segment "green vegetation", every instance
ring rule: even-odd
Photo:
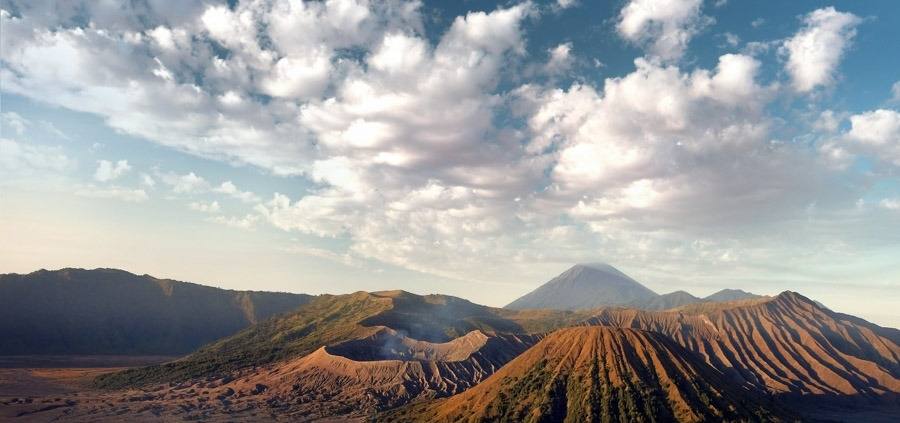
[[[197,377],[215,375],[247,367],[265,364],[284,358],[306,355],[322,346],[367,335],[371,330],[359,325],[362,320],[390,308],[390,301],[363,292],[340,296],[321,296],[291,314],[275,318],[253,326],[236,334],[204,347],[183,359],[162,365],[128,370],[99,377],[95,382],[99,387],[114,388],[184,380]]]
[[[439,295],[420,296],[401,291],[371,293],[359,292],[353,294],[332,296],[326,295],[318,297],[295,311],[252,326],[234,335],[208,345],[181,360],[157,366],[129,370],[97,378],[96,385],[106,388],[117,388],[183,380],[194,378],[219,375],[243,368],[262,365],[284,359],[303,356],[321,347],[370,335],[374,326],[385,326],[405,333],[412,338],[437,342],[444,342],[477,329],[490,333],[533,333],[557,328],[582,318],[581,314],[569,312],[516,312],[482,306],[454,297]]]

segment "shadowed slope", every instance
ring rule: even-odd
[[[310,295],[268,292],[234,291],[142,275],[111,269],[64,269],[56,271],[42,270],[25,275],[13,274],[0,275],[0,350],[0,355],[45,354],[143,354],[178,355],[187,353],[208,342],[233,334],[250,325],[275,315],[293,310],[312,299]]]
[[[548,421],[571,422],[598,421],[714,421],[777,420],[783,412],[761,405],[749,391],[729,384],[723,375],[669,339],[659,334],[638,330],[602,327],[583,327],[559,330],[548,336],[481,384],[461,394],[443,400],[413,405],[383,416],[383,421],[502,421],[529,422]]]

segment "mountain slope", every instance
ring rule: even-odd
[[[541,337],[526,335],[490,335],[477,330],[444,343],[434,343],[410,338],[392,329],[379,326],[371,336],[319,348],[307,355],[288,359],[260,367],[247,368],[222,376],[198,378],[176,384],[164,384],[139,390],[107,392],[95,398],[82,399],[65,413],[68,421],[123,420],[152,420],[271,421],[277,416],[286,421],[310,421],[325,418],[342,420],[369,418],[379,411],[419,400],[450,396],[475,386],[538,341]],[[139,400],[140,407],[131,408]]]
[[[25,275],[15,274],[0,274],[0,355],[23,354],[144,354],[177,355],[187,353],[208,342],[235,333],[249,325],[297,308],[310,300],[311,296],[299,294],[227,290],[171,280],[136,275],[116,269],[63,269],[56,271],[42,270]]]
[[[505,421],[528,422],[551,421],[562,422],[605,421],[710,421],[779,420],[784,414],[757,401],[751,392],[729,383],[725,376],[665,336],[645,331],[602,327],[565,328],[555,332],[515,359],[481,384],[459,395],[442,400],[410,406],[384,416],[383,421]]]
[[[372,336],[384,328],[390,328],[415,339],[436,342],[446,342],[475,330],[479,330],[489,334],[530,334],[582,322],[589,315],[560,311],[522,312],[490,308],[451,296],[437,295],[420,296],[402,291],[386,291],[373,293],[361,292],[343,295],[322,295],[293,312],[252,326],[234,335],[203,347],[192,354],[180,360],[162,365],[130,370],[104,376],[98,379],[99,387],[114,388],[184,380],[205,376],[217,375],[288,359],[302,357],[322,347]]]
[[[684,291],[676,291],[671,293],[665,294],[639,302],[628,304],[627,307],[636,308],[646,310],[665,310],[706,301],[696,297]]]
[[[538,288],[507,305],[506,309],[547,309],[576,310],[591,309],[605,306],[624,305],[644,302],[658,297],[658,295],[610,265],[604,264],[578,264]]]
[[[851,318],[822,308],[802,295],[787,291],[773,298],[762,298],[725,303],[703,303],[686,306],[678,311],[657,312],[615,309],[602,310],[589,320],[588,324],[633,328],[658,332],[667,335],[686,348],[699,354],[715,368],[728,369],[734,380],[751,384],[759,389],[786,397],[841,398],[868,401],[893,401],[900,392],[900,345],[894,329],[882,328],[857,318]]]
[[[703,299],[707,301],[722,302],[752,299],[757,298],[761,298],[762,296],[751,293],[738,289],[723,289],[704,298]]]

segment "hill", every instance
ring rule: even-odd
[[[602,327],[565,328],[555,332],[515,359],[483,383],[461,394],[442,400],[413,405],[385,415],[383,421],[514,421],[519,422],[648,421],[740,421],[753,420],[778,421],[787,416],[784,412],[764,403],[751,391],[730,383],[727,377],[663,335],[639,330]]]
[[[581,310],[609,306],[635,304],[654,299],[658,295],[612,266],[605,264],[580,264],[574,266],[531,292],[508,304],[505,308],[517,310],[524,309],[544,309]]]
[[[0,274],[0,355],[96,354],[147,355],[182,355],[212,341],[233,334],[250,325],[296,308],[310,300],[311,296],[300,294],[228,290],[131,273],[113,269],[64,269],[55,271],[42,270],[27,274]]]
[[[723,289],[702,299],[707,301],[722,302],[751,299],[763,297],[761,296],[738,289]]]
[[[699,354],[707,363],[718,369],[726,369],[734,380],[755,386],[758,390],[778,396],[789,402],[796,400],[806,404],[817,401],[827,404],[839,402],[860,403],[897,403],[900,386],[900,331],[875,325],[858,318],[833,312],[794,292],[786,291],[773,298],[760,298],[722,303],[702,303],[685,306],[675,311],[658,312],[620,309],[601,310],[587,324],[650,330],[666,335],[687,349]]]
[[[629,307],[647,310],[665,310],[706,301],[706,300],[698,298],[684,291],[676,291],[671,293],[660,295],[656,297],[626,305]]]
[[[509,311],[478,305],[456,297],[441,295],[417,295],[402,291],[364,292],[342,295],[322,295],[293,312],[257,324],[231,336],[208,345],[180,360],[162,365],[124,371],[99,378],[98,385],[107,388],[115,388],[185,380],[201,377],[220,375],[246,368],[304,356],[323,347],[373,336],[384,328],[392,329],[414,339],[432,342],[447,342],[476,330],[489,334],[534,334],[581,322],[589,315],[562,311]]]

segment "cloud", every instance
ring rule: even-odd
[[[623,77],[607,79],[601,91],[591,85],[577,84],[566,90],[525,86],[519,92],[532,135],[528,149],[534,153],[547,152],[554,160],[549,170],[550,182],[542,207],[561,207],[565,213],[600,230],[628,227],[645,230],[679,227],[686,232],[703,224],[708,229],[740,226],[766,215],[773,217],[788,210],[801,210],[812,197],[798,194],[820,183],[815,157],[789,148],[772,145],[769,137],[774,122],[764,111],[774,93],[773,88],[760,85],[757,81],[760,63],[750,56],[729,54],[721,56],[715,71],[698,69],[686,74],[674,66],[665,66],[642,59],[636,61],[636,71]]]
[[[900,166],[900,113],[893,110],[880,109],[851,116],[850,120],[851,126],[847,134],[849,139],[857,143],[861,149],[879,160],[890,163],[896,166]]]
[[[208,191],[210,189],[210,185],[204,178],[197,175],[193,172],[190,172],[182,175],[169,172],[171,173],[162,173],[157,176],[162,180],[162,182],[171,187],[173,192],[178,193],[196,193]]]
[[[115,186],[108,186],[100,187],[91,184],[78,187],[74,193],[79,196],[91,198],[108,199],[115,199],[127,202],[131,202],[138,203],[146,201],[149,197],[143,189],[137,189]]]
[[[256,225],[260,218],[260,216],[256,214],[248,214],[242,217],[228,216],[215,216],[208,218],[209,221],[225,225],[229,227],[241,229],[252,229]]]
[[[26,119],[14,112],[4,112],[0,114],[0,128],[11,129],[15,134],[19,136],[23,135],[26,129],[30,125],[30,121]]]
[[[890,101],[895,102],[900,102],[900,81],[897,81],[892,85],[891,90],[891,97]]]
[[[900,211],[900,198],[887,198],[883,199],[879,202],[879,206],[885,209],[891,210]]]
[[[64,172],[75,167],[76,161],[66,155],[62,148],[37,145],[8,139],[0,138],[0,173],[9,174],[9,176],[19,176],[43,171]]]
[[[107,160],[98,160],[98,166],[94,174],[94,179],[100,182],[106,182],[114,180],[122,176],[131,170],[133,168],[128,164],[127,160],[120,160],[114,163]]]
[[[226,181],[213,189],[213,191],[227,195],[246,203],[255,203],[260,201],[259,197],[255,194],[251,192],[239,190],[231,181]]]
[[[835,72],[842,57],[850,45],[856,33],[855,28],[862,20],[851,13],[839,12],[833,6],[816,10],[805,16],[803,20],[803,28],[792,37],[784,42],[781,51],[787,55],[786,69],[791,76],[794,89],[800,92],[808,92],[819,86],[828,86],[834,82]]]
[[[701,15],[700,10],[703,0],[632,0],[621,10],[617,26],[617,31],[624,39],[646,47],[652,55],[665,60],[677,60],[683,55],[691,38],[710,22],[710,18]]]
[[[141,179],[141,185],[145,186],[149,188],[153,188],[156,184],[156,182],[154,178],[150,175],[146,173],[141,173],[140,177]]]
[[[367,50],[387,32],[415,33],[423,28],[418,13],[419,3],[344,1],[323,2],[247,1],[232,8],[192,3],[170,8],[146,6],[146,10],[112,9],[90,4],[73,7],[71,13],[39,2],[18,4],[18,17],[6,12],[0,16],[4,59],[0,80],[5,91],[103,117],[110,127],[198,156],[258,166],[278,174],[296,175],[308,170],[316,154],[315,141],[296,119],[302,102],[321,99],[342,76],[358,71],[358,64],[344,55],[348,49]],[[91,16],[91,26],[79,25],[80,13],[105,13],[104,17]]]
[[[201,212],[214,214],[220,212],[221,209],[219,204],[216,200],[208,203],[202,202],[192,202],[188,204],[188,209]]]
[[[574,59],[571,53],[572,47],[572,43],[562,43],[553,48],[548,50],[549,58],[544,67],[545,72],[550,75],[555,75],[563,73],[567,71],[572,67]]]

